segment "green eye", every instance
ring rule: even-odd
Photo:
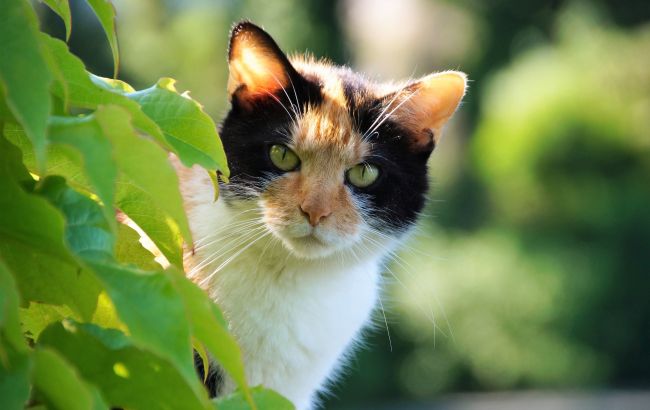
[[[297,168],[300,163],[298,156],[290,149],[284,145],[277,144],[270,147],[269,156],[274,165],[281,170],[286,171],[291,171]]]
[[[364,188],[369,186],[376,181],[378,177],[380,172],[378,167],[372,164],[365,163],[361,163],[354,166],[347,171],[347,178],[350,183],[355,186],[360,188]]]

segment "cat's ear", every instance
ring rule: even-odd
[[[295,71],[285,55],[269,34],[257,26],[249,22],[240,22],[232,29],[228,55],[229,71],[228,90],[229,96],[245,107],[250,107],[257,100],[267,98],[290,85],[291,76],[295,75]]]
[[[431,152],[440,138],[443,127],[457,109],[466,91],[467,85],[467,77],[463,72],[447,71],[426,76],[402,89],[391,100],[389,111],[394,110],[393,116],[397,122],[412,131],[412,147],[417,151]]]

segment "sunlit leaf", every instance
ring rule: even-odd
[[[170,263],[178,267],[182,266],[182,235],[177,223],[165,212],[157,206],[151,196],[130,181],[127,176],[121,175],[116,184],[116,196],[117,206],[134,221],[139,227],[145,231]],[[57,144],[51,144],[48,148],[47,154],[46,173],[54,173],[64,176],[73,187],[92,193],[93,188],[82,166],[84,162],[83,158],[78,151],[67,145]],[[18,125],[6,124],[4,130],[7,137],[11,142],[19,147],[23,153],[23,160],[32,172],[37,172],[31,144]]]
[[[66,318],[73,318],[80,319],[78,315],[72,310],[69,307],[35,302],[30,302],[28,306],[20,309],[20,321],[23,333],[31,340],[36,341],[43,330],[50,324],[54,322],[60,321]]]
[[[4,91],[7,104],[14,116],[24,128],[27,135],[33,143],[38,166],[44,165],[45,158],[47,118],[51,110],[49,91],[51,76],[40,49],[36,16],[30,4],[23,0],[5,0],[2,5],[2,13],[0,13],[0,42],[1,46],[0,63],[0,82]]]
[[[127,95],[132,99],[138,102],[141,106],[143,111],[159,125],[168,141],[184,165],[189,166],[196,164],[210,170],[217,170],[226,176],[230,176],[224,151],[213,120],[203,111],[201,106],[187,95],[178,94],[174,86],[174,80],[169,78],[162,78],[153,87]]]
[[[148,194],[133,184],[126,178],[121,178],[117,183],[117,203],[119,208],[126,214],[148,235],[158,248],[171,264],[178,267],[182,266],[182,248],[183,238],[177,223],[162,210],[156,206],[154,202]]]
[[[41,342],[55,349],[69,362],[74,365],[85,380],[99,387],[108,404],[112,407],[149,410],[166,409],[209,409],[210,405],[205,391],[196,392],[170,362],[147,350],[138,347],[122,333],[116,330],[100,328],[94,325],[65,322],[65,326],[59,323],[53,324],[41,334]]]
[[[107,292],[115,306],[121,320],[126,324],[132,337],[139,346],[146,347],[166,357],[177,366],[182,374],[189,380],[195,378],[191,353],[191,342],[189,326],[186,322],[185,308],[182,300],[175,290],[169,278],[159,272],[147,272],[108,263],[91,262],[91,266],[105,285]]]
[[[132,265],[144,270],[155,270],[160,269],[161,266],[154,260],[154,255],[143,247],[140,241],[140,235],[134,230],[123,224],[119,224],[118,229],[116,256],[117,261],[123,264]]]
[[[152,200],[154,205],[171,217],[178,225],[180,232],[187,242],[191,242],[191,237],[178,186],[178,179],[168,160],[167,155],[162,149],[151,141],[143,138],[136,134],[130,123],[128,113],[119,107],[113,106],[106,106],[98,109],[95,115],[106,136],[111,140],[120,172],[125,178],[119,182],[127,183],[127,187],[123,184],[118,189],[118,205],[128,196],[131,185],[143,192]],[[155,237],[147,232],[155,243]],[[130,216],[128,212],[120,205],[126,214]]]
[[[110,91],[121,93],[128,93],[135,92],[135,90],[132,86],[125,82],[121,80],[102,77],[95,75],[89,72],[88,74],[92,82],[99,87],[106,89]]]
[[[82,108],[96,109],[100,105],[116,104],[122,107],[129,112],[135,127],[151,136],[163,146],[169,147],[161,131],[155,122],[142,111],[138,104],[120,93],[132,90],[127,84],[117,80],[104,79],[89,74],[85,69],[82,61],[69,52],[67,45],[64,42],[41,33],[41,40],[51,55],[53,63],[62,74],[63,81],[57,79],[54,83],[53,91],[55,95],[65,99],[70,105]]]

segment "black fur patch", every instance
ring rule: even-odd
[[[223,372],[221,368],[210,363],[208,370],[208,374],[207,379],[205,376],[203,362],[199,354],[195,350],[194,355],[194,363],[195,369],[200,378],[204,383],[205,386],[209,393],[209,397],[213,398],[220,394],[224,383]]]
[[[369,187],[362,189],[350,187],[365,198],[377,212],[376,217],[369,222],[377,229],[387,227],[400,230],[406,228],[414,223],[425,202],[425,195],[428,190],[427,161],[431,151],[414,152],[410,142],[413,137],[411,131],[390,120],[382,121],[379,117],[390,99],[389,97],[377,98],[368,91],[368,86],[362,78],[346,70],[341,77],[348,106],[348,110],[358,128],[357,131],[371,143],[371,154],[365,161],[378,165],[381,173],[379,179]],[[390,108],[382,114],[390,112]]]
[[[232,107],[220,126],[220,135],[228,160],[231,173],[231,183],[222,186],[225,199],[234,198],[245,198],[249,197],[242,188],[252,187],[253,191],[258,193],[262,191],[260,183],[270,176],[279,175],[279,171],[273,166],[268,156],[268,150],[272,144],[286,143],[295,108],[298,115],[302,115],[304,108],[309,105],[316,106],[320,104],[323,98],[320,84],[298,75],[292,77],[293,88],[278,92],[272,97],[258,100],[251,110],[242,108],[234,98],[232,102]]]
[[[324,97],[321,92],[321,80],[312,76],[306,77],[295,70],[270,37],[264,32],[264,38],[275,53],[281,54],[280,60],[285,62],[292,86],[266,98],[256,99],[252,107],[239,103],[236,92],[232,97],[232,107],[220,126],[220,134],[229,162],[231,173],[231,183],[222,186],[224,200],[228,202],[233,199],[255,198],[263,191],[268,180],[281,173],[271,163],[267,152],[272,144],[286,143],[295,108],[300,116],[304,107],[320,105]],[[426,163],[434,144],[419,151],[413,150],[411,130],[388,120],[364,137],[371,143],[371,155],[365,160],[380,167],[380,178],[369,187],[362,189],[349,185],[353,193],[364,198],[374,211],[370,217],[370,224],[376,228],[404,229],[413,224],[424,205],[428,184]],[[377,98],[370,86],[362,77],[345,67],[332,67],[331,73],[341,79],[349,113],[359,133],[364,135],[378,119],[390,97]],[[246,22],[235,27],[234,32],[238,30],[262,30]]]

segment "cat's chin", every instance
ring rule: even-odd
[[[341,248],[340,244],[336,245],[329,244],[313,235],[301,236],[303,237],[291,238],[283,237],[282,241],[287,249],[296,257],[304,259],[313,259],[324,258],[330,256],[336,252]]]

